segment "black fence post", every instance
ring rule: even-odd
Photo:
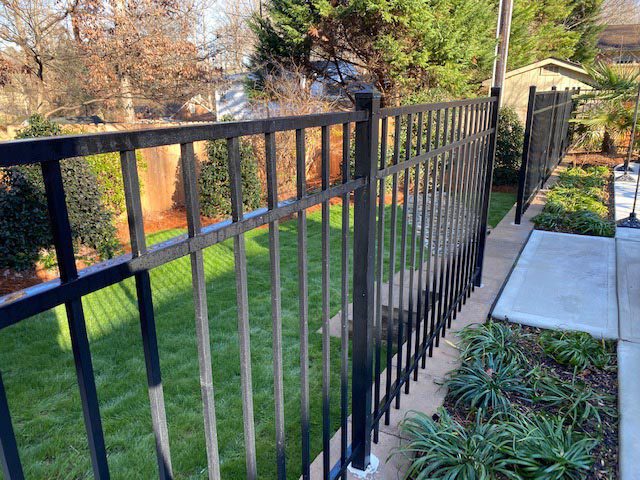
[[[23,480],[24,477],[14,433],[12,426],[10,413],[1,374],[0,375],[0,463],[1,471],[7,480]]]
[[[379,120],[380,116],[380,94],[375,91],[356,92],[356,109],[368,111],[368,117],[366,121],[356,123],[355,134],[355,178],[366,178],[365,186],[354,191],[354,242],[353,277],[353,324],[352,347],[352,429],[353,455],[352,463],[355,468],[363,470],[369,465],[371,444],[373,352],[372,345],[374,303],[375,245],[376,203],[377,192],[376,183]]]
[[[491,119],[490,126],[493,130],[489,143],[489,149],[486,161],[488,162],[485,176],[484,195],[481,213],[480,230],[477,258],[477,265],[478,271],[473,284],[477,287],[481,286],[483,266],[484,254],[486,243],[488,214],[491,192],[492,181],[495,158],[497,135],[501,89],[500,87],[492,87],[491,92],[491,97],[495,97],[491,114]]]
[[[537,87],[533,84],[529,90],[529,94],[527,112],[523,144],[522,159],[519,173],[518,184],[518,190],[515,217],[515,224],[520,225],[524,206],[524,202],[526,182],[528,172],[528,168],[530,144],[534,114],[536,93]]]

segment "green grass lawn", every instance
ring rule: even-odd
[[[60,307],[0,331],[0,362],[23,464],[27,478],[91,478],[91,470],[64,308]],[[157,477],[144,363],[133,278],[83,298],[112,478],[150,478]],[[151,271],[162,372],[174,472],[177,478],[206,478],[206,459],[189,258],[185,257]],[[232,240],[205,250],[205,263],[218,434],[223,478],[245,478],[245,466],[234,266]],[[274,414],[268,230],[263,228],[246,233],[254,404],[259,475],[263,478],[275,477]],[[297,242],[297,224],[295,220],[281,224],[281,263],[285,406],[288,478],[300,477],[300,389]],[[311,423],[312,458],[320,452],[322,443],[321,382],[321,290],[320,210],[308,215]],[[341,206],[331,207],[331,316],[339,311],[340,299]],[[340,339],[331,339],[331,396],[332,430],[339,427]],[[492,194],[492,221],[503,215],[507,201],[504,194]],[[148,236],[150,244],[165,240],[182,232],[173,229]]]
[[[497,225],[513,206],[516,201],[516,193],[500,192],[492,192],[490,199],[490,207],[488,217],[488,224],[493,228]]]

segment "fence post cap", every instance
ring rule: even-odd
[[[381,94],[376,88],[372,86],[368,86],[356,92],[355,91],[355,96],[356,100],[360,99],[361,98],[381,98]]]

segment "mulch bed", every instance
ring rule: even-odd
[[[594,438],[599,438],[599,443],[592,453],[594,459],[593,468],[585,480],[614,480],[618,478],[617,470],[618,460],[618,419],[601,414],[602,431],[598,433],[597,421],[591,420],[580,425],[579,429]],[[525,353],[530,366],[540,365],[544,367],[547,372],[571,384],[575,372],[572,367],[561,365],[545,354],[536,340],[542,331],[540,329],[523,326],[521,331],[532,335],[523,335],[518,341],[521,351]],[[616,354],[611,356],[610,366],[603,370],[587,370],[577,373],[578,378],[597,393],[606,394],[613,396],[610,406],[617,412],[617,402],[618,382]],[[443,405],[453,418],[462,424],[467,425],[474,421],[476,415],[461,404],[457,406],[448,394]],[[526,413],[534,411],[546,411],[550,413],[555,413],[553,408],[540,405],[533,405],[513,396],[511,402],[517,410]]]

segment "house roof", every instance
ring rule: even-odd
[[[510,71],[506,72],[505,78],[515,76],[530,70],[551,65],[561,67],[582,74],[588,75],[587,71],[579,64],[577,63],[552,57],[547,58]]]
[[[580,64],[573,62],[552,57],[548,57],[548,58],[534,62],[519,68],[505,72],[505,78],[509,78],[541,67],[552,66],[557,66],[581,74],[588,75],[588,73]],[[489,85],[492,79],[488,79],[483,82],[483,85]]]
[[[597,46],[602,50],[640,50],[640,24],[631,24],[627,25],[612,25],[606,26],[600,35]]]

